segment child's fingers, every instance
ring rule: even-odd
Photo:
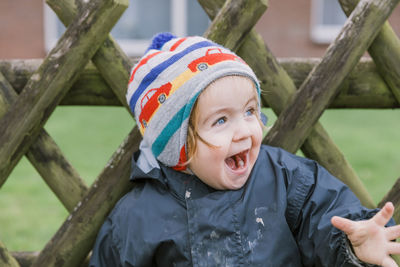
[[[389,254],[396,255],[400,255],[400,243],[394,242],[389,242],[389,244],[387,244],[387,251]]]
[[[381,226],[385,226],[392,216],[394,211],[394,207],[392,203],[391,202],[387,202],[384,206],[372,219],[373,220],[379,225]]]
[[[386,235],[388,240],[392,240],[396,239],[400,237],[400,225],[396,225],[396,226],[387,227],[386,230]]]
[[[385,267],[398,267],[397,263],[389,256],[387,256],[382,262],[382,266]]]
[[[333,218],[332,216],[331,222],[333,226],[344,232],[348,235],[352,234],[354,232],[355,228],[354,222],[348,219],[336,216],[334,216]]]

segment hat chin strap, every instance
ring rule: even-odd
[[[137,165],[144,173],[148,173],[155,168],[160,170],[160,167],[156,159],[153,154],[150,146],[143,139],[140,144],[139,148],[141,152],[137,161]]]

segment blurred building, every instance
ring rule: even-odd
[[[256,26],[257,31],[261,34],[269,47],[277,57],[317,57],[322,56],[328,45],[335,37],[340,30],[346,18],[339,6],[337,0],[269,0],[269,7]],[[150,38],[157,32],[170,31],[180,36],[196,34],[201,35],[210,23],[206,15],[199,5],[196,0],[130,0],[130,5],[111,33],[128,55],[141,55],[147,46]],[[64,30],[54,13],[46,5],[43,0],[0,0],[0,59],[23,58],[43,58],[53,46]],[[389,20],[396,33],[400,33],[400,8],[397,6]]]

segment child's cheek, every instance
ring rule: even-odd
[[[225,131],[213,131],[215,132],[211,132],[207,133],[207,135],[203,137],[206,141],[215,146],[221,147],[219,146],[225,146],[228,141],[228,140],[232,140],[232,136],[231,138]]]
[[[259,143],[260,146],[262,141],[263,130],[261,126],[258,122],[254,125],[254,139],[256,139],[255,141]]]

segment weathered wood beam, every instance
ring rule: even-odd
[[[279,64],[277,60],[265,44],[261,36],[252,30],[238,52],[241,57],[252,67],[261,83],[262,91],[262,99],[264,103],[269,103],[270,106],[277,115],[283,110],[288,100],[296,91],[296,87],[292,80],[287,73]],[[340,179],[349,186],[365,206],[370,207],[376,206],[365,187],[341,152],[333,142],[326,131],[317,122],[311,134],[302,147],[304,154],[317,161],[326,168],[334,175]],[[211,18],[216,14],[218,9],[222,6],[223,0],[212,1],[210,0],[198,0]],[[325,151],[330,151],[330,155],[326,155]]]
[[[258,21],[267,8],[268,0],[227,0],[204,34],[204,36],[212,40],[217,43],[222,44],[226,47],[234,51],[238,49],[242,43],[245,37],[248,33]]]
[[[380,202],[379,201],[378,207],[383,207],[386,202],[392,202],[396,208],[394,213],[393,217],[398,224],[400,221],[400,208],[399,210],[400,204],[400,193],[399,195],[400,189],[400,178],[398,178],[393,186],[390,190],[383,198]]]
[[[134,128],[112,157],[99,176],[90,188],[87,195],[67,219],[41,252],[32,265],[32,267],[51,266],[63,267],[78,266],[86,257],[93,245],[98,232],[107,215],[112,208],[121,197],[132,189],[133,185],[129,180],[132,154],[137,150],[141,135],[136,126]]]
[[[201,5],[203,9],[211,20],[212,20],[216,17],[226,1],[227,0],[213,0],[215,1],[207,0],[198,0],[199,4]]]
[[[387,21],[386,21],[369,48],[368,51],[377,66],[379,72],[389,86],[395,97],[400,104],[400,41]],[[399,191],[400,185],[400,180],[399,178],[391,189],[385,196],[378,205],[378,207],[382,207],[387,201],[392,201],[396,208],[393,216],[397,223],[400,219],[400,197]],[[357,4],[359,0],[339,0],[343,10],[348,17]],[[400,263],[400,258],[397,256],[397,262]]]
[[[86,6],[60,39],[56,46],[49,54],[39,69],[31,77],[24,89],[9,110],[0,120],[0,163],[0,184],[2,184],[18,161],[27,151],[30,145],[34,142],[43,126],[55,108],[76,80],[79,74],[96,51],[128,4],[126,0],[111,0],[97,1],[93,0],[88,2]]]
[[[126,107],[131,114],[130,109],[125,97],[127,85],[129,80],[129,76],[132,65],[131,61],[122,50],[110,35],[109,35],[97,51],[92,60],[92,61],[106,81],[108,83],[122,105]],[[77,12],[79,6],[86,1],[78,0],[46,0],[47,4],[52,8],[66,26],[72,22]]]
[[[26,154],[28,159],[58,198],[61,201],[68,211],[72,211],[75,206],[84,195],[87,189],[86,185],[77,172],[65,158],[57,145],[44,129],[41,130],[37,139],[31,146]],[[19,97],[0,70],[0,118],[4,115],[9,108],[16,100]]]
[[[346,22],[342,30],[332,45],[328,48],[326,53],[319,65],[315,67],[298,91],[291,102],[282,112],[266,137],[266,142],[274,146],[279,146],[284,148],[291,152],[296,152],[298,148],[302,145],[312,128],[319,118],[325,109],[338,93],[339,86],[346,76],[354,67],[371,43],[383,24],[389,16],[399,0],[361,0]]]
[[[39,254],[39,252],[35,251],[34,252],[16,251],[11,251],[11,255],[16,259],[20,266],[21,267],[31,267],[31,266],[36,259]],[[88,267],[90,258],[88,256],[81,264],[76,266],[77,267]]]
[[[16,259],[20,266],[21,267],[30,267],[33,262],[36,258],[39,253],[40,252],[25,252],[15,251],[11,251],[11,255]]]
[[[5,267],[20,267],[19,263],[18,263],[14,257],[7,249],[4,244],[0,241],[0,266]]]
[[[26,156],[38,172],[49,187],[54,193],[68,211],[71,212],[83,197],[86,195],[88,188],[86,184],[75,169],[64,156],[61,150],[51,137],[42,129],[34,143],[30,147],[26,154]]]
[[[389,88],[376,69],[374,62],[370,59],[365,58],[361,60],[340,85],[340,92],[328,108],[362,108],[389,109],[400,108],[400,105]],[[120,106],[122,105],[97,69],[91,64],[85,68],[59,105],[89,105]],[[32,60],[0,60],[0,69],[16,91],[20,92],[25,85],[28,79],[41,63],[41,59],[34,59]],[[293,81],[296,87],[300,86],[306,78],[313,67],[319,63],[321,59],[313,58],[282,58],[277,60],[278,64],[284,69]],[[264,107],[269,107],[268,103],[264,102]],[[136,63],[136,58],[131,60]]]
[[[376,109],[387,108],[399,108],[400,106],[393,94],[386,83],[378,72],[374,62],[368,58],[362,58],[344,80],[340,85],[338,94],[328,108],[372,108]],[[278,59],[278,62],[289,75],[297,88],[299,88],[313,68],[320,63],[321,59],[292,59]]]
[[[107,83],[97,69],[93,64],[88,64],[84,70],[82,71],[77,80],[60,103],[60,105],[102,105],[123,106]],[[0,60],[0,70],[18,93],[20,93],[26,84],[30,77],[38,68],[42,64],[43,60],[39,59],[31,59],[29,60]]]
[[[391,89],[397,100],[400,104],[400,41],[390,25],[388,21],[386,21],[381,28],[381,29],[369,48],[368,51],[378,68],[379,73],[380,73]],[[343,10],[348,17],[354,9],[358,2],[358,0],[339,0]]]

